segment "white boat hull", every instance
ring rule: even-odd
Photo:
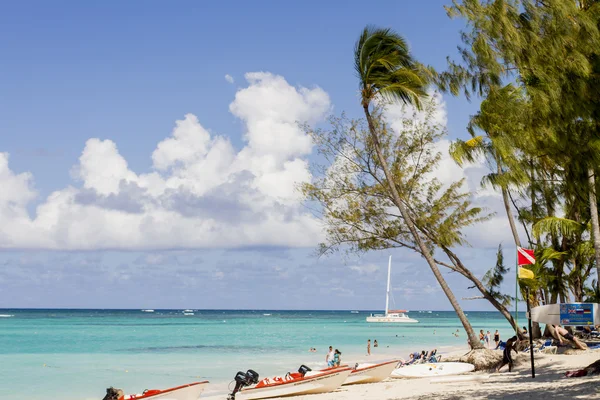
[[[369,363],[359,364],[357,368],[353,370],[343,384],[344,385],[371,383],[379,382],[389,377],[398,363],[397,359],[392,361],[377,364],[373,363]]]
[[[254,387],[244,388],[234,396],[236,400],[250,400],[310,394],[327,393],[335,390],[340,387],[351,373],[350,369],[324,373],[319,371],[315,372],[310,372],[301,380],[258,388]]]
[[[400,317],[402,318],[385,316],[376,317],[378,316],[374,316],[372,317],[368,317],[366,318],[366,322],[375,323],[418,323],[418,320],[413,319],[408,317]]]
[[[457,362],[442,362],[440,363],[430,363],[410,365],[395,369],[391,374],[391,377],[398,378],[424,378],[442,376],[460,375],[465,373],[472,372],[475,368],[473,364]]]
[[[134,399],[149,400],[199,400],[202,393],[209,382],[201,382],[165,390],[160,393],[150,395],[138,394],[133,397],[129,395],[124,396],[124,400]]]

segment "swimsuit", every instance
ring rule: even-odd
[[[512,364],[513,360],[512,361],[511,353],[512,347],[510,347],[506,346],[503,352],[503,363],[505,364],[509,363]]]
[[[496,334],[494,336],[494,341],[497,342],[499,341],[499,336],[500,335]]]

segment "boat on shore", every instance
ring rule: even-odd
[[[473,371],[475,367],[473,364],[460,362],[440,362],[434,363],[415,364],[402,367],[396,369],[391,373],[391,377],[396,378],[428,378],[440,376],[449,376],[465,374]]]
[[[309,368],[303,365],[294,373],[288,373],[284,376],[278,376],[266,378],[259,380],[258,373],[250,369],[245,373],[241,371],[234,377],[236,384],[235,389],[227,397],[228,400],[252,400],[265,399],[332,392],[340,387],[351,373],[351,369],[349,367],[332,369],[324,371],[313,371]],[[202,397],[202,400],[215,399],[219,399],[224,400],[222,396],[212,396],[210,397]]]
[[[357,364],[343,384],[344,385],[371,383],[379,382],[389,377],[398,364],[399,360],[389,360],[389,361],[366,363],[361,363]]]
[[[157,389],[145,390],[143,393],[137,394],[124,395],[122,390],[113,388],[112,387],[107,389],[107,393],[103,400],[184,400],[198,400],[209,382],[207,381],[203,381],[201,382],[196,382],[172,388],[161,390]]]
[[[407,310],[389,310],[390,285],[391,267],[391,255],[389,258],[387,284],[386,299],[385,314],[372,314],[366,318],[366,322],[373,323],[418,323],[419,321],[415,319],[408,317]]]

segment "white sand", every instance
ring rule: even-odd
[[[545,399],[600,399],[600,376],[572,378],[564,378],[564,373],[569,370],[582,369],[600,358],[600,350],[574,355],[536,354],[536,377],[531,379],[529,353],[520,353],[515,358],[515,367],[510,374],[506,365],[500,373],[490,373],[490,380],[474,382],[432,383],[430,378],[420,379],[391,379],[378,383],[343,387],[332,393],[293,397],[298,400],[330,400],[353,399],[370,400],[415,399],[445,399],[449,400],[470,399],[521,399],[526,400]]]

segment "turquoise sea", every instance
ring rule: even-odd
[[[192,315],[184,315],[182,310],[156,310],[152,312],[137,310],[82,310],[0,309],[0,398],[14,400],[45,400],[49,399],[74,400],[102,399],[108,386],[123,388],[129,394],[149,388],[165,388],[199,380],[209,380],[212,384],[207,391],[224,391],[237,371],[251,368],[265,376],[296,370],[301,363],[313,367],[323,366],[327,347],[331,345],[342,351],[342,362],[350,363],[368,359],[384,359],[392,356],[406,358],[409,351],[436,349],[442,354],[456,348],[466,348],[466,337],[454,313],[445,311],[412,311],[408,314],[420,323],[407,325],[367,324],[365,318],[372,311],[288,311],[266,310],[194,310]],[[510,325],[496,312],[474,312],[467,312],[474,329],[498,330],[505,340],[511,333]],[[370,357],[366,356],[366,339],[377,340],[379,345]],[[316,347],[317,353],[308,352],[311,347]],[[452,335],[459,329],[459,338]],[[525,321],[524,315],[519,315],[519,320]]]

